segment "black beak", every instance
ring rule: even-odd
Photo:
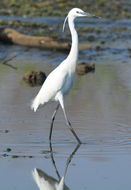
[[[98,18],[100,19],[103,18],[95,15],[93,15],[89,13],[85,13],[85,16],[92,18]]]

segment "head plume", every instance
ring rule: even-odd
[[[66,22],[68,18],[68,15],[67,15],[64,21],[63,26],[63,33],[64,31]]]

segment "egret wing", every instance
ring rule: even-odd
[[[50,73],[45,81],[38,94],[35,98],[32,103],[32,106],[31,106],[34,111],[36,111],[40,104],[44,104],[52,100],[54,100],[57,93],[58,92],[61,90],[64,85],[67,78],[68,74],[63,67],[57,67],[55,70]]]

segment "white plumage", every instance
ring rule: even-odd
[[[33,101],[32,105],[31,106],[34,111],[36,111],[38,109],[39,105],[43,105],[48,102],[51,101],[59,101],[58,98],[59,93],[65,94],[70,89],[72,81],[72,77],[68,76],[70,75],[68,71],[67,70],[66,65],[67,65],[65,61],[61,64],[54,70],[50,73],[44,83],[39,92]],[[70,77],[70,81],[69,79]]]

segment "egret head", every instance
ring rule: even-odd
[[[77,17],[88,17],[92,18],[90,17],[99,18],[101,17],[98,17],[89,13],[83,11],[82,9],[78,8],[74,8],[70,10],[66,18],[65,19],[63,26],[63,31],[64,31],[66,20],[67,22],[67,18],[72,17],[74,19]]]
[[[74,8],[70,10],[68,14],[68,18],[70,16],[71,17],[75,17],[73,18],[79,17],[83,17],[88,16],[88,13],[85,12],[79,8]]]

